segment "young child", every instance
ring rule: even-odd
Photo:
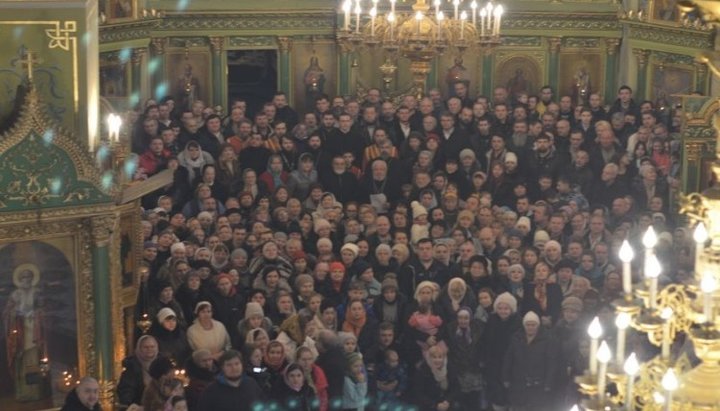
[[[411,205],[413,217],[413,224],[411,228],[411,242],[415,245],[421,238],[426,238],[430,236],[428,220],[428,211],[423,205],[416,201],[412,201]]]
[[[346,356],[350,355],[350,354],[358,352],[357,347],[357,337],[353,334],[349,332],[345,332],[341,331],[338,335],[342,347]]]
[[[424,333],[438,338],[441,327],[443,325],[443,321],[441,317],[432,313],[432,306],[429,304],[424,304],[419,306],[418,310],[413,313],[408,322],[410,326]],[[422,341],[417,342],[425,353],[430,348],[426,342]],[[438,341],[437,345],[441,345],[443,349],[446,349],[447,347],[444,341]]]
[[[358,353],[347,354],[346,374],[344,378],[342,405],[342,409],[348,411],[364,411],[368,389],[367,380],[364,369],[362,355]]]
[[[377,385],[377,400],[378,404],[387,404],[389,405],[397,403],[406,390],[408,377],[404,365],[400,363],[399,355],[396,351],[392,349],[385,350],[384,362],[378,365],[375,372]]]

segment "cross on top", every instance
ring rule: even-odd
[[[37,58],[37,53],[29,50],[26,50],[23,57],[20,60],[22,66],[27,72],[28,81],[31,82],[33,79],[33,65],[39,63],[39,60]]]

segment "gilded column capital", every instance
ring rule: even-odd
[[[605,52],[609,55],[614,55],[617,51],[620,44],[620,39],[616,38],[608,38],[606,39],[605,40]]]
[[[686,155],[686,159],[689,161],[698,161],[702,152],[706,149],[706,142],[693,141],[695,142],[691,141],[686,143],[684,148]]]
[[[638,66],[639,66],[643,68],[647,65],[650,54],[650,50],[641,49],[637,49],[633,48],[632,51],[633,55],[636,57]]]
[[[225,39],[224,37],[216,36],[212,36],[214,37],[209,37],[209,41],[211,48],[212,52],[215,54],[220,54],[223,52]]]
[[[117,219],[113,216],[109,215],[101,215],[103,216],[91,217],[91,231],[93,240],[97,246],[102,247],[108,245],[111,235],[114,230]]]
[[[294,40],[290,37],[280,36],[282,37],[277,37],[278,44],[280,52],[288,52],[291,50],[292,46],[292,40]]]
[[[353,51],[353,47],[350,43],[349,41],[338,40],[337,44],[340,52],[342,54],[347,54],[352,52]]]
[[[547,39],[547,40],[549,52],[552,54],[557,54],[560,50],[561,44],[562,42],[562,38],[558,37],[551,37]]]
[[[136,48],[138,49],[133,49],[131,57],[131,61],[133,65],[140,65],[142,61],[142,60],[147,52],[147,48]]]
[[[166,45],[167,45],[168,41],[169,40],[165,37],[156,37],[158,38],[153,38],[151,39],[151,43],[153,48],[154,54],[159,55],[160,55],[164,54]]]

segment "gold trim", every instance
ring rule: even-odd
[[[73,20],[64,21],[61,28],[61,21],[57,20],[52,21],[38,20],[27,20],[25,21],[0,21],[0,25],[20,25],[25,26],[34,24],[55,26],[53,28],[44,30],[46,34],[50,39],[48,46],[49,49],[59,48],[72,53],[73,67],[72,66],[73,78],[73,91],[74,111],[76,115],[79,113],[79,94],[78,71],[78,59],[77,36],[69,34],[77,32],[77,21]]]

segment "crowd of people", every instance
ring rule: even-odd
[[[406,95],[398,107],[374,88],[361,100],[320,95],[302,116],[292,109],[282,91],[251,116],[244,100],[234,101],[225,119],[197,100],[186,110],[169,97],[147,103],[132,129],[132,146],[139,159],[135,179],[144,179],[168,168],[175,174],[173,183],[143,198],[144,263],[148,269],[140,287],[136,315],[152,320],[152,328],[138,339],[117,387],[117,400],[130,411],[310,410],[422,410],[567,410],[579,399],[573,379],[588,367],[587,323],[598,315],[609,341],[614,338],[614,314],[610,303],[623,292],[616,252],[625,238],[639,250],[640,237],[651,224],[659,235],[657,254],[664,268],[662,281],[684,281],[692,267],[693,243],[686,229],[676,226],[668,205],[679,176],[678,126],[674,113],[649,101],[634,102],[631,89],[624,85],[608,107],[596,92],[582,106],[544,86],[537,96],[496,87],[490,96],[470,96],[467,84],[458,81],[446,97],[434,88],[421,100]],[[641,357],[654,354],[644,338],[631,336],[627,345]]]

